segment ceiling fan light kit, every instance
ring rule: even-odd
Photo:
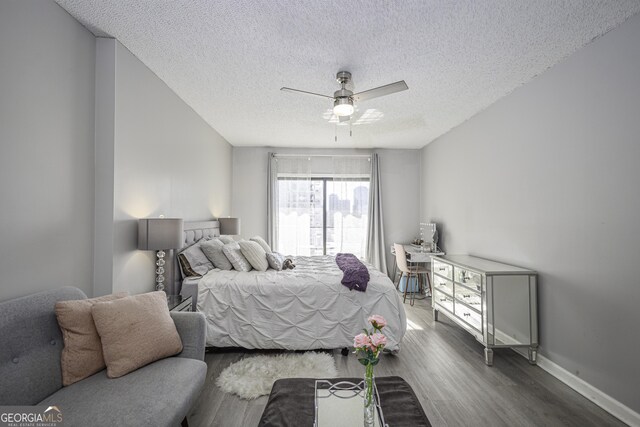
[[[353,102],[350,98],[346,97],[344,98],[336,98],[334,102],[334,106],[333,111],[335,115],[339,117],[350,116],[352,115],[355,109],[354,108]]]
[[[355,110],[354,101],[363,101],[374,98],[387,95],[409,89],[404,80],[400,81],[361,92],[355,94],[345,87],[351,82],[352,77],[351,73],[347,71],[341,71],[336,74],[336,79],[341,86],[341,89],[335,91],[333,96],[329,96],[306,91],[284,87],[281,88],[282,91],[295,92],[331,99],[334,103],[333,112],[338,118],[340,122],[349,121]]]

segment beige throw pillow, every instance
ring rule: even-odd
[[[63,301],[56,302],[55,312],[63,336],[64,346],[61,355],[61,366],[63,386],[67,386],[90,376],[104,369],[105,365],[100,338],[94,323],[91,309],[94,304],[128,296],[127,292],[114,294],[90,299]]]
[[[255,270],[262,271],[266,271],[269,267],[269,263],[268,263],[265,250],[261,246],[261,245],[254,241],[239,241],[238,244],[242,253],[247,260]]]
[[[106,302],[97,303],[91,308],[96,328],[101,338],[104,357],[107,367],[107,375],[111,378],[117,378],[155,361],[180,353],[183,347],[182,342],[168,309],[165,291],[157,291]]]
[[[254,236],[248,240],[253,241],[259,244],[264,250],[267,254],[272,253],[272,249],[271,248],[265,240],[260,236]]]

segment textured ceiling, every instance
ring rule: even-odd
[[[233,145],[270,146],[419,148],[453,128],[573,52],[640,11],[640,0],[486,0],[444,1],[408,0],[399,1],[343,0],[302,1],[192,0],[55,0],[96,35],[115,37],[172,88],[177,94]],[[352,71],[356,92],[404,79],[410,90],[360,103],[356,112],[353,136],[349,138],[349,126],[338,126],[338,143],[333,142],[336,129],[329,110],[330,100],[281,92],[279,87],[286,86],[330,95],[338,88],[334,74],[340,70]]]

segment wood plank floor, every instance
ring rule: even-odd
[[[413,308],[405,304],[409,325],[399,355],[384,355],[376,369],[376,376],[401,375],[413,388],[433,426],[624,426],[621,422],[538,367],[529,365],[526,359],[509,349],[494,351],[494,367],[489,367],[484,364],[483,348],[475,339],[441,315],[438,322],[433,321],[429,299],[417,302]],[[203,391],[189,417],[189,424],[193,427],[209,426],[222,427],[238,427],[257,426],[267,400],[267,396],[251,401],[246,401],[220,391],[214,383],[222,369],[243,358],[276,351],[252,351],[233,349],[217,349],[207,353],[208,377]],[[364,370],[353,355],[344,358],[337,349],[334,354],[339,376],[361,376]]]

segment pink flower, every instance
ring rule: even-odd
[[[355,336],[354,339],[354,347],[356,348],[363,349],[370,346],[370,341],[369,336],[363,333],[360,334]]]
[[[378,315],[373,315],[368,318],[368,320],[374,327],[375,328],[380,329],[384,328],[387,324],[386,320],[382,316]]]
[[[372,349],[380,348],[384,347],[387,343],[387,339],[386,336],[380,333],[376,332],[377,333],[372,334],[370,338]]]

